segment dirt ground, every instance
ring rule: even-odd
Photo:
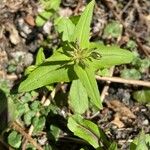
[[[0,3],[0,78],[9,82],[9,87],[11,88],[22,79],[25,69],[32,64],[34,64],[38,49],[42,46],[45,48],[45,54],[47,57],[51,55],[51,49],[59,44],[58,34],[54,29],[54,23],[52,19],[49,19],[43,27],[38,27],[35,22],[35,19],[38,14],[38,12],[41,8],[41,4],[36,0],[1,0]],[[91,41],[102,41],[106,44],[116,44],[123,48],[127,48],[132,51],[136,51],[141,59],[149,58],[150,54],[150,0],[102,0],[104,1],[97,0],[96,3],[92,24]],[[86,117],[97,123],[105,132],[107,136],[118,143],[121,150],[125,150],[129,149],[129,144],[139,133],[143,129],[146,133],[150,133],[150,108],[148,105],[137,102],[133,97],[132,92],[143,89],[144,85],[142,86],[132,84],[98,81],[99,86],[104,100],[104,108],[101,112],[94,114],[90,112],[86,114]],[[80,14],[83,10],[88,1],[85,0],[62,0],[58,13],[58,15],[64,16],[68,16]],[[111,35],[105,34],[106,27],[112,20],[119,23],[122,29],[122,33],[116,37]],[[62,137],[65,133],[61,133],[62,135],[61,141],[57,143],[57,147],[59,150],[63,149],[67,150],[70,149],[78,150],[79,148],[76,143],[73,147],[70,141]],[[132,68],[132,65],[127,65],[117,66],[111,69],[112,76],[120,77],[121,71],[125,68]],[[150,84],[149,68],[142,72],[140,80],[144,81],[148,84]],[[37,141],[40,145],[40,140],[45,138],[45,132],[44,130],[37,136],[31,135],[32,139]],[[133,49],[126,46],[130,40],[133,40],[136,45]],[[67,114],[69,108],[61,107],[61,111]],[[3,140],[2,145],[7,148],[9,147],[6,140]],[[30,127],[24,126],[24,132],[28,133]],[[49,35],[50,42],[44,42]],[[45,143],[48,142],[47,137]]]

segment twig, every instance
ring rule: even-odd
[[[119,83],[130,84],[140,86],[150,87],[150,82],[148,81],[134,80],[129,79],[125,79],[117,77],[104,77],[96,76],[96,78],[97,80],[108,81]]]
[[[123,14],[128,8],[131,4],[132,4],[133,0],[130,0],[123,9],[120,13],[119,15],[120,17],[121,18]]]
[[[105,98],[107,92],[109,88],[109,86],[111,82],[109,81],[107,81],[107,85],[105,85],[102,91],[101,96],[101,100],[102,102]],[[113,66],[110,70],[110,76],[112,76],[114,71],[114,67]]]
[[[117,77],[104,77],[96,76],[97,81],[98,80],[100,80],[104,81],[109,82],[110,85],[110,82],[114,82],[127,84],[131,84],[141,86],[150,87],[150,82],[146,81],[136,80],[130,80]],[[92,119],[99,115],[99,111],[97,112],[93,115],[89,117],[88,118],[88,119]],[[105,95],[103,95],[104,92],[105,94],[105,91],[103,91],[101,96],[101,99],[103,102]],[[107,85],[103,90],[108,90],[109,86]]]
[[[43,150],[43,149],[31,136],[22,129],[22,127],[15,122],[14,121],[11,125],[11,127],[20,133],[27,139],[28,139],[29,142],[34,146],[36,146],[34,147],[38,150]]]
[[[18,76],[14,74],[10,74],[12,75],[8,75],[7,74],[6,79],[15,81],[16,80],[18,79]]]

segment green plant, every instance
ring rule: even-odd
[[[149,99],[150,95],[150,89],[144,89],[137,91],[133,92],[133,98],[140,103],[145,104],[146,103],[150,103],[150,97]]]
[[[116,21],[112,20],[111,22],[107,24],[104,30],[104,32],[103,36],[106,38],[117,38],[121,36],[123,28],[121,24]]]
[[[19,135],[16,131],[13,131],[9,134],[8,138],[8,142],[11,146],[15,148],[19,148],[21,144],[21,141],[22,137],[20,133]]]
[[[131,142],[130,146],[130,150],[149,150],[150,148],[150,134],[146,134],[142,131],[133,141],[134,142]]]
[[[130,69],[126,69],[126,67],[123,71],[122,69],[121,76],[122,78],[131,79],[141,79],[143,73],[147,71],[149,69],[150,65],[150,59],[148,58],[142,59],[138,57],[140,56],[136,56],[133,60],[131,64],[132,66],[132,68]]]
[[[43,26],[46,21],[50,19],[50,17],[54,17],[54,15],[59,7],[61,1],[59,0],[40,0],[41,5],[42,3],[43,10],[37,15],[36,20],[36,25],[39,26]]]
[[[94,148],[98,150],[104,146],[105,148],[109,148],[112,147],[111,142],[111,140],[110,142],[105,134],[96,124],[89,120],[85,119],[79,115],[73,115],[69,117],[68,122],[68,128],[77,136],[83,139],[93,146]],[[113,150],[115,150],[114,148]]]
[[[45,58],[45,62],[37,66],[29,75],[26,80],[21,83],[19,87],[19,92],[24,92],[36,89],[53,83],[60,82],[69,82],[73,80],[79,80],[83,86],[79,86],[80,90],[84,87],[86,91],[91,103],[99,109],[103,107],[100,98],[98,87],[95,78],[95,71],[101,68],[106,68],[114,65],[118,65],[124,63],[129,63],[134,58],[131,52],[121,49],[115,46],[108,47],[102,44],[94,43],[89,41],[90,37],[90,25],[92,18],[93,11],[94,5],[94,0],[92,0],[88,5],[84,11],[76,24],[72,23],[74,22],[68,18],[61,18],[61,22],[58,25],[62,27],[58,30],[62,35],[62,40],[61,47],[53,52],[53,55],[46,59]],[[82,106],[82,100],[81,102],[81,108]]]
[[[46,59],[43,52],[43,48],[40,48],[37,57],[35,65],[29,67],[26,71],[27,78],[20,84],[19,88],[19,92],[25,92],[29,91],[46,86],[51,85],[57,82],[72,82],[69,94],[69,104],[71,109],[75,115],[70,116],[68,120],[68,127],[73,133],[86,141],[93,146],[97,150],[101,149],[103,146],[111,150],[117,150],[117,145],[108,140],[105,134],[97,125],[90,121],[85,119],[81,115],[90,107],[98,109],[102,109],[102,103],[100,99],[100,96],[97,83],[95,79],[95,73],[101,69],[108,68],[112,66],[131,62],[133,58],[133,56],[131,52],[122,49],[116,46],[106,46],[103,44],[94,42],[90,42],[90,27],[94,6],[95,1],[92,0],[88,5],[83,12],[80,17],[62,18],[58,18],[55,22],[56,31],[57,30],[61,37],[61,45],[58,49],[54,50],[52,56]],[[42,116],[38,119],[35,117],[34,119],[34,110],[40,106],[37,102],[29,107],[33,109],[31,110],[29,109],[24,116],[26,120],[26,125],[34,124],[36,130],[42,130],[45,120]],[[59,129],[54,126],[53,131],[51,126],[52,134],[57,140]],[[42,110],[41,114],[45,112]]]

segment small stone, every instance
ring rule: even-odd
[[[146,126],[150,124],[149,123],[148,119],[146,119],[141,123]]]
[[[28,14],[25,18],[25,22],[31,26],[35,26],[35,22],[33,16]]]
[[[31,65],[33,61],[33,55],[31,53],[27,53],[24,57],[24,65],[27,66]]]
[[[14,25],[9,23],[7,23],[6,26],[7,26],[6,29],[10,34],[9,38],[11,43],[15,45],[17,45],[20,41],[20,37],[18,33],[18,31]]]
[[[21,58],[22,59],[25,55],[26,53],[22,51],[18,51],[10,53],[10,56],[17,62],[19,62]]]
[[[48,34],[52,33],[51,32],[52,22],[49,21],[45,23],[43,27],[43,31]]]
[[[38,141],[40,144],[41,145],[45,145],[47,141],[47,137],[44,135],[42,137],[38,139]]]
[[[72,11],[70,8],[66,8],[64,9],[65,8],[59,10],[59,15],[62,17],[67,17],[71,16],[73,12]]]
[[[20,32],[21,36],[25,38],[28,37],[26,36],[32,32],[30,28],[21,17],[19,20],[18,18],[18,25]]]
[[[146,108],[142,108],[141,111],[142,112],[146,112],[147,111]]]

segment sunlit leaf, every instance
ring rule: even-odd
[[[66,63],[64,62],[60,63],[62,64],[62,66],[57,62],[58,63],[54,62],[47,62],[37,68],[32,72],[31,73],[26,80],[25,80],[20,84],[19,89],[20,92],[30,91],[41,87],[44,86],[48,85],[52,83],[59,82],[68,82],[74,80],[72,79],[76,79],[76,76],[74,72],[73,71],[73,67],[71,65],[65,65]],[[64,64],[65,66],[63,66]]]
[[[40,48],[37,54],[36,59],[36,64],[34,65],[39,65],[44,62],[45,58],[44,51],[43,53],[44,49],[42,48]]]
[[[70,117],[69,116],[68,123],[68,128],[77,136],[83,139],[89,143],[95,148],[97,148],[101,145],[99,143],[100,137],[100,135],[99,130],[97,125],[90,121],[82,118],[80,115],[74,115]]]
[[[86,90],[79,79],[77,80],[73,80],[71,85],[69,97],[69,102],[70,106],[74,113],[76,113],[83,114],[88,108],[88,96]]]
[[[97,84],[95,78],[94,72],[91,68],[87,67],[84,68],[84,69],[80,66],[76,65],[75,64],[74,69],[78,77],[85,88],[87,92],[89,97],[90,97],[91,103],[97,107],[97,108],[101,109],[102,107],[102,103],[100,99],[100,96]]]
[[[134,56],[130,51],[122,49],[116,46],[106,46],[102,44],[92,43],[90,45],[91,49],[92,48],[101,55],[101,58],[97,60],[93,59],[93,62],[90,64],[96,69],[94,70],[101,68],[106,68],[116,65],[124,64],[129,63],[133,60]]]
[[[121,36],[123,27],[121,26],[123,25],[116,21],[111,21],[111,22],[107,24],[104,30],[104,35],[102,35],[106,38],[117,38]]]
[[[139,80],[141,77],[141,73],[137,70],[133,68],[134,69],[125,69],[122,71],[121,72],[121,77],[127,79],[134,79]]]
[[[144,90],[140,90],[133,93],[133,98],[139,102],[140,103],[150,103],[150,90],[148,89],[142,89]]]
[[[65,41],[69,41],[69,42],[73,40],[73,37],[75,26],[69,18],[66,18],[62,17],[58,19],[57,20],[55,23],[57,27],[58,32],[61,33],[62,33],[62,40]]]
[[[89,44],[90,30],[90,26],[92,18],[93,10],[95,1],[93,0],[87,5],[87,6],[84,11],[81,15],[81,16],[76,26],[74,34],[74,41],[76,41],[76,39],[79,44],[80,48],[85,49],[83,48],[87,48]]]
[[[21,141],[22,137],[20,133],[19,135],[16,131],[13,131],[9,134],[8,138],[8,142],[11,146],[15,148],[19,148],[21,144]]]
[[[130,145],[130,150],[149,150],[150,146],[150,135],[149,134],[145,134],[143,131],[137,136],[139,137],[136,137]]]
[[[52,62],[57,61],[55,62],[60,61],[70,61],[71,58],[66,55],[62,47],[54,51],[54,54],[45,60],[47,62]]]

